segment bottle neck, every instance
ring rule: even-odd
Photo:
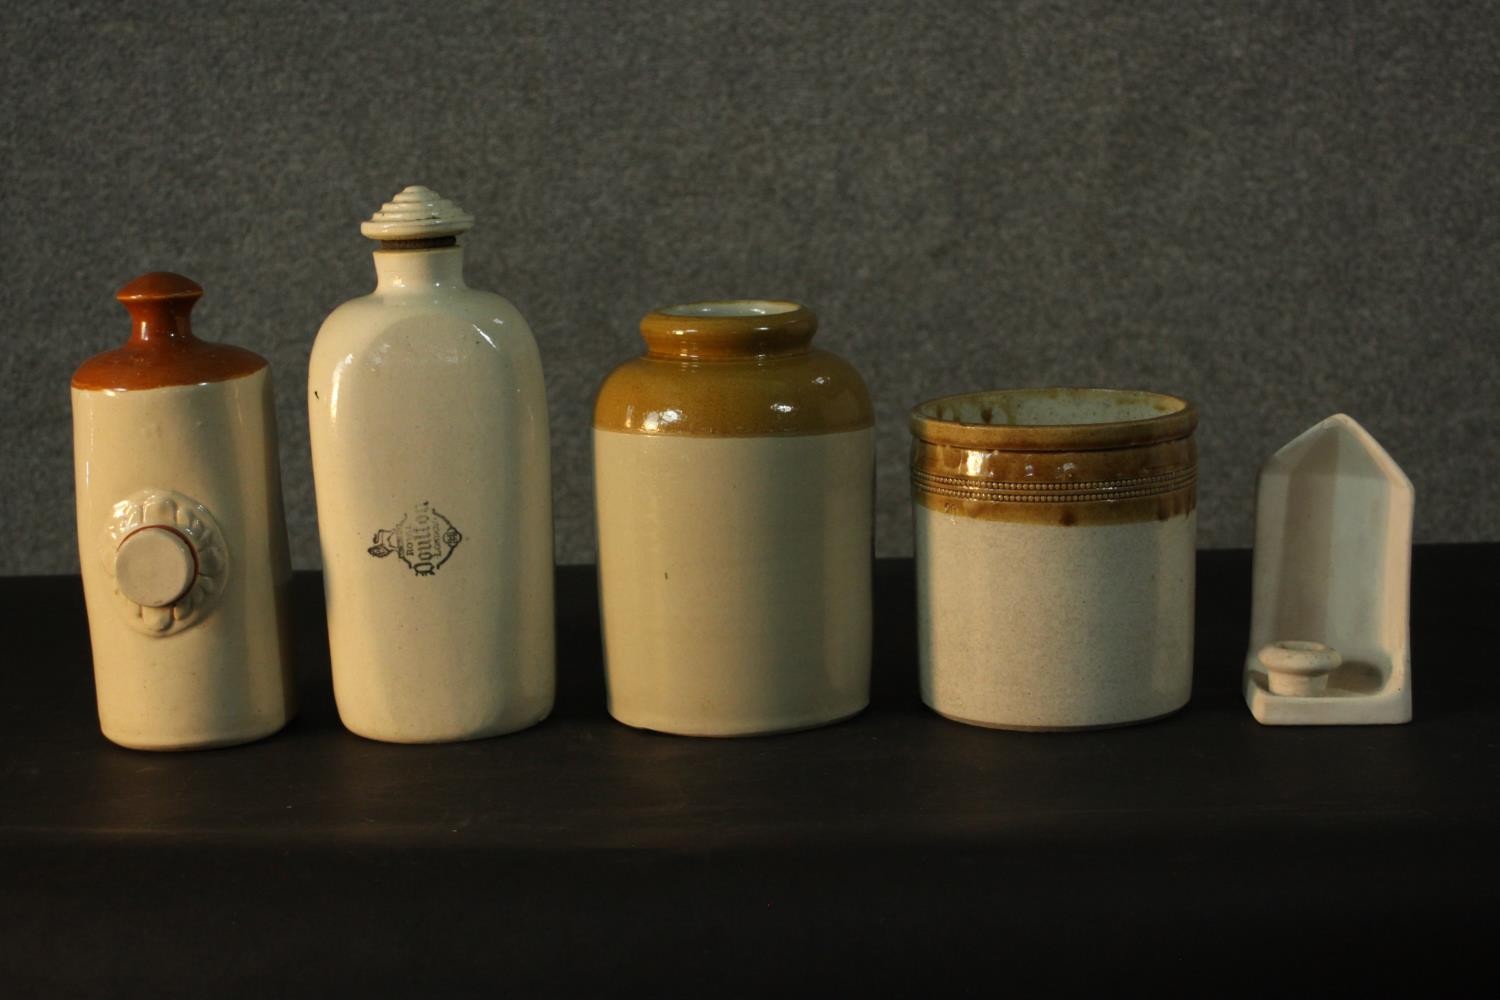
[[[441,248],[396,250],[390,249],[374,251],[373,256],[377,277],[377,291],[391,293],[423,293],[462,290],[466,288],[463,277],[463,252],[461,247],[450,246]]]
[[[195,302],[195,298],[145,300],[126,303],[132,322],[132,332],[128,345],[133,348],[155,347],[160,346],[169,347],[194,344],[198,342],[192,332],[189,314]]]
[[[181,275],[169,272],[152,272],[140,276],[120,289],[116,296],[131,315],[132,334],[127,346],[135,350],[149,346],[167,349],[180,345],[191,345],[199,343],[191,332],[190,311],[204,292],[197,283]]]

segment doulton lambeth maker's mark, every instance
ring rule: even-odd
[[[368,552],[379,559],[394,553],[419,576],[431,576],[449,559],[463,537],[445,516],[435,510],[429,501],[422,501],[407,512],[392,529],[378,529]]]

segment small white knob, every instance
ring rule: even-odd
[[[1262,648],[1257,655],[1260,664],[1266,669],[1268,686],[1272,694],[1290,696],[1317,696],[1325,692],[1329,674],[1343,662],[1341,656],[1334,648],[1318,642],[1287,640],[1274,642]]]
[[[132,533],[122,541],[116,553],[115,576],[119,591],[132,602],[148,608],[164,608],[176,603],[189,591],[196,574],[196,565],[192,547],[179,533],[166,527],[147,526]]]

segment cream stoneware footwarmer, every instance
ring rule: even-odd
[[[1251,639],[1242,673],[1245,701],[1257,721],[1270,725],[1407,723],[1412,717],[1408,605],[1414,490],[1407,476],[1371,435],[1349,416],[1339,413],[1315,425],[1274,454],[1263,467],[1258,484]]]
[[[1195,409],[1183,399],[1148,392],[1062,388],[983,392],[937,399],[915,407],[911,419],[921,694],[928,705],[951,720],[996,728],[1058,730],[1109,726],[1152,719],[1180,709],[1190,697],[1192,673],[1196,511]]]
[[[809,347],[817,323],[811,311],[788,301],[727,301],[678,306],[649,314],[640,323],[648,353],[615,369],[602,385],[594,410],[594,446],[601,598],[609,711],[630,726],[688,735],[731,736],[810,728],[858,713],[869,701],[873,479],[872,413],[867,390],[854,368],[828,352]]]
[[[203,289],[180,275],[156,271],[128,283],[116,296],[130,312],[134,333],[123,347],[96,356],[79,367],[72,380],[78,537],[102,732],[113,742],[136,749],[167,750],[221,746],[256,740],[282,728],[294,711],[283,602],[290,575],[269,367],[259,355],[230,345],[202,341],[193,335],[188,315]]]
[[[472,227],[472,217],[425,187],[407,187],[361,228],[381,245],[373,256],[379,283],[373,293],[342,304],[323,323],[312,351],[307,396],[335,698],[346,727],[371,739],[410,743],[462,740],[502,734],[532,725],[548,715],[554,698],[553,563],[549,439],[545,391],[537,343],[524,318],[506,298],[466,287],[457,236]]]

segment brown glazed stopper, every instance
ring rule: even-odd
[[[96,355],[83,363],[72,376],[72,387],[84,390],[136,390],[222,381],[252,374],[268,364],[261,356],[237,346],[201,341],[193,335],[189,315],[194,303],[204,294],[202,288],[189,278],[171,272],[152,272],[140,276],[119,289],[115,296],[132,316],[132,335],[121,348]]]

